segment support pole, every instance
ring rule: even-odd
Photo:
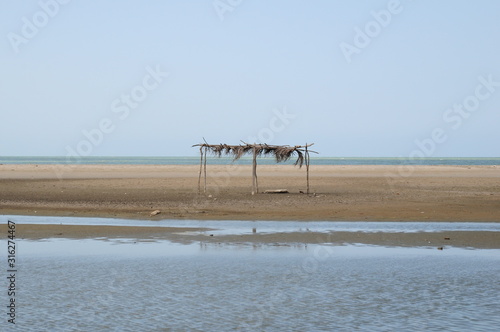
[[[305,155],[306,171],[306,175],[307,189],[306,192],[308,196],[310,191],[309,188],[309,155],[307,143],[306,142],[305,149]]]
[[[253,151],[253,157],[252,176],[252,195],[253,195],[258,192],[257,177],[256,173],[257,161],[256,161],[257,159],[256,148],[254,144]]]
[[[204,160],[204,193],[206,193],[207,174],[206,170],[207,162],[207,152],[208,148],[206,147],[205,147]]]
[[[259,191],[258,182],[257,170],[256,172],[257,168],[257,159],[255,159],[255,177],[256,193],[260,192]]]
[[[202,193],[201,192],[201,180],[203,164],[203,147],[200,147],[200,168],[199,172],[198,187],[198,194]]]

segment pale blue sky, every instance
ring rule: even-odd
[[[408,1],[342,1],[268,0],[144,1],[120,0],[108,1],[52,0],[30,1],[1,0],[0,25],[0,155],[65,155],[69,153],[99,156],[167,156],[196,155],[197,150],[190,147],[205,138],[208,142],[236,144],[241,140],[293,145],[314,142],[322,156],[401,157],[499,157],[500,132],[500,1]],[[154,79],[149,72],[159,72]]]

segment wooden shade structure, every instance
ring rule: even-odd
[[[274,156],[277,163],[286,161],[296,155],[297,158],[294,164],[302,167],[305,163],[306,169],[307,195],[309,193],[309,167],[310,163],[309,152],[318,153],[307,149],[315,143],[294,146],[280,145],[256,144],[245,143],[237,145],[220,144],[216,145],[205,143],[193,145],[193,147],[199,147],[200,151],[200,168],[198,186],[199,193],[201,190],[201,182],[202,172],[204,175],[204,192],[206,192],[206,176],[207,154],[211,154],[220,157],[224,155],[232,156],[234,162],[246,154],[252,154],[253,158],[252,165],[252,195],[258,192],[258,185],[256,167],[257,169],[257,156]]]

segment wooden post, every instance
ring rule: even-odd
[[[258,182],[257,170],[256,172],[257,168],[257,157],[255,160],[255,179],[256,193],[260,192],[259,191]]]
[[[199,172],[198,187],[198,194],[202,193],[201,192],[201,179],[203,164],[203,147],[200,147],[200,168]]]
[[[306,172],[306,176],[307,188],[306,192],[308,196],[309,194],[309,155],[307,143],[306,142],[305,149],[305,154]]]
[[[254,195],[257,191],[258,193],[257,177],[256,173],[257,161],[256,162],[257,156],[256,151],[256,147],[254,144],[253,149],[253,156],[252,175],[252,195]]]
[[[204,193],[206,193],[206,189],[207,177],[206,173],[207,159],[207,153],[208,147],[205,147],[204,160]]]

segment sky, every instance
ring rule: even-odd
[[[148,1],[120,0],[87,1],[79,0],[50,0],[30,1],[0,0],[0,156],[195,156],[199,151],[191,145],[202,142],[236,144],[241,142],[293,145],[315,143],[314,149],[324,157],[499,157],[500,129],[500,1],[420,0],[361,1],[249,0]]]

